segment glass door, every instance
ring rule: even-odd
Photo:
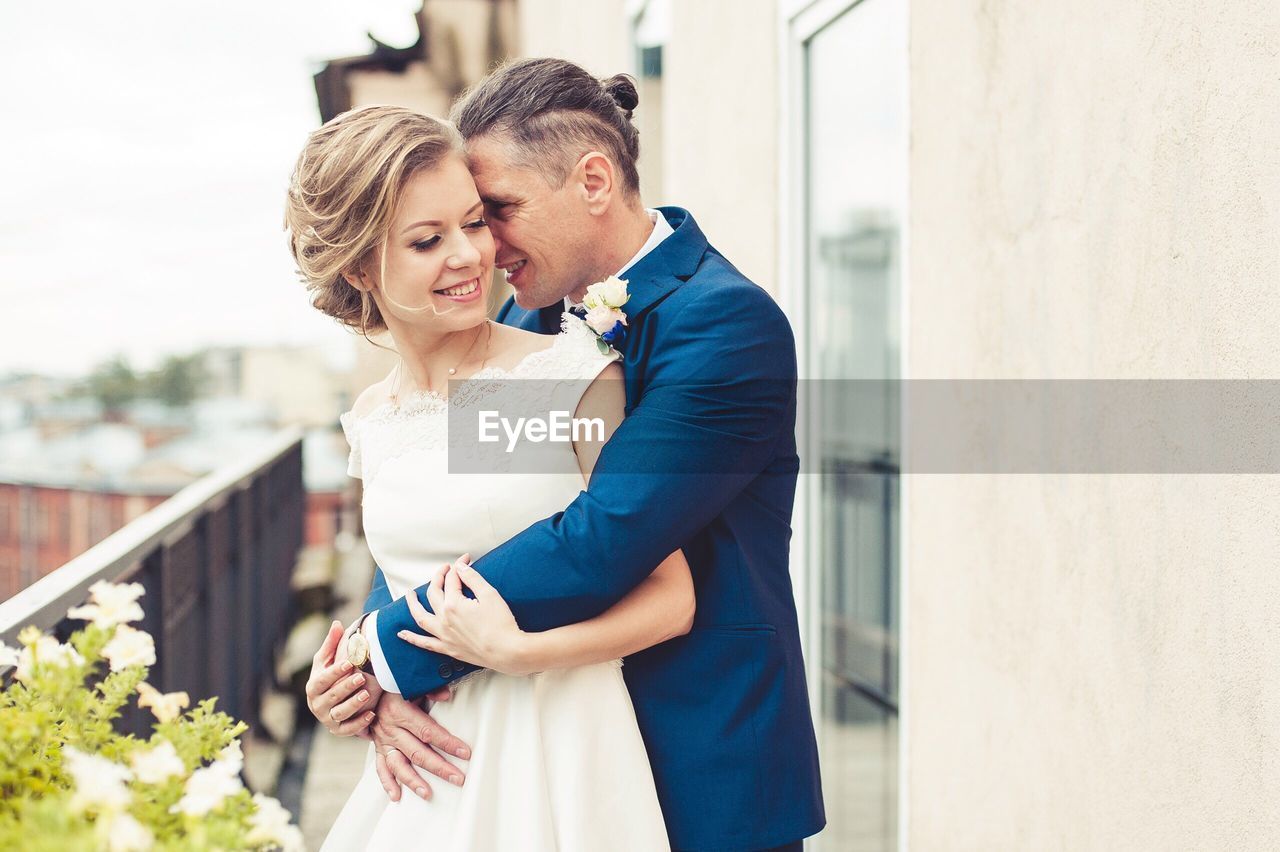
[[[905,86],[906,52],[905,16],[898,0],[864,0],[833,16],[802,42],[803,101],[805,309],[804,344],[809,384],[806,395],[809,469],[819,473],[809,504],[808,587],[818,600],[808,611],[818,620],[818,725],[829,826],[814,845],[823,850],[891,850],[897,848],[899,580],[899,414],[901,267],[906,175]]]

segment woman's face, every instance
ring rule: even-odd
[[[373,296],[389,326],[399,325],[443,331],[453,331],[472,327],[486,319],[487,291],[491,285],[495,248],[473,179],[461,156],[450,156],[434,168],[420,170],[406,182],[386,243],[385,265],[380,265],[377,251],[367,265],[365,272],[376,285]]]

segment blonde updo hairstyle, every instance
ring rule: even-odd
[[[352,285],[346,275],[363,267],[378,251],[380,268],[384,268],[386,254],[383,250],[404,186],[418,171],[435,167],[451,153],[461,153],[461,139],[451,125],[407,108],[381,105],[356,108],[336,116],[310,135],[291,176],[285,211],[285,223],[290,249],[315,307],[365,336],[385,328],[385,322],[369,293]]]

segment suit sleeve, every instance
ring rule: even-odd
[[[385,606],[391,602],[391,597],[383,573],[379,567],[375,566],[375,570],[370,591],[363,606],[363,612],[367,613]]]
[[[603,449],[588,487],[563,511],[533,525],[484,556],[474,565],[507,601],[523,630],[539,631],[592,618],[612,606],[651,573],[662,560],[707,525],[772,461],[782,431],[794,429],[796,361],[794,341],[789,324],[772,298],[757,287],[710,290],[721,295],[713,301],[701,293],[684,306],[656,342],[645,366],[647,382],[642,397]],[[398,630],[419,631],[403,598],[380,608],[377,621],[380,644],[396,680],[407,697],[417,697],[476,667],[410,646],[397,637]],[[414,592],[427,605],[423,586]]]

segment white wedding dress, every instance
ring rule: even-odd
[[[669,848],[649,763],[618,661],[516,677],[482,670],[460,680],[452,700],[432,706],[432,717],[473,749],[470,762],[451,758],[467,775],[462,788],[426,775],[434,796],[427,802],[405,789],[398,803],[390,803],[376,775],[371,745],[363,774],[325,841],[324,851],[425,849],[431,852],[661,850]],[[394,598],[428,582],[439,566],[468,551],[476,559],[533,523],[564,509],[585,486],[571,442],[539,443],[528,473],[513,469],[479,475],[448,472],[448,410],[479,404],[489,388],[504,387],[545,397],[540,407],[573,412],[584,389],[617,355],[600,353],[593,333],[579,320],[566,313],[562,330],[547,349],[531,354],[510,370],[487,368],[455,388],[452,403],[435,394],[420,394],[397,407],[386,404],[359,416],[349,412],[341,419],[351,446],[350,473],[364,480],[363,520],[368,543]]]

